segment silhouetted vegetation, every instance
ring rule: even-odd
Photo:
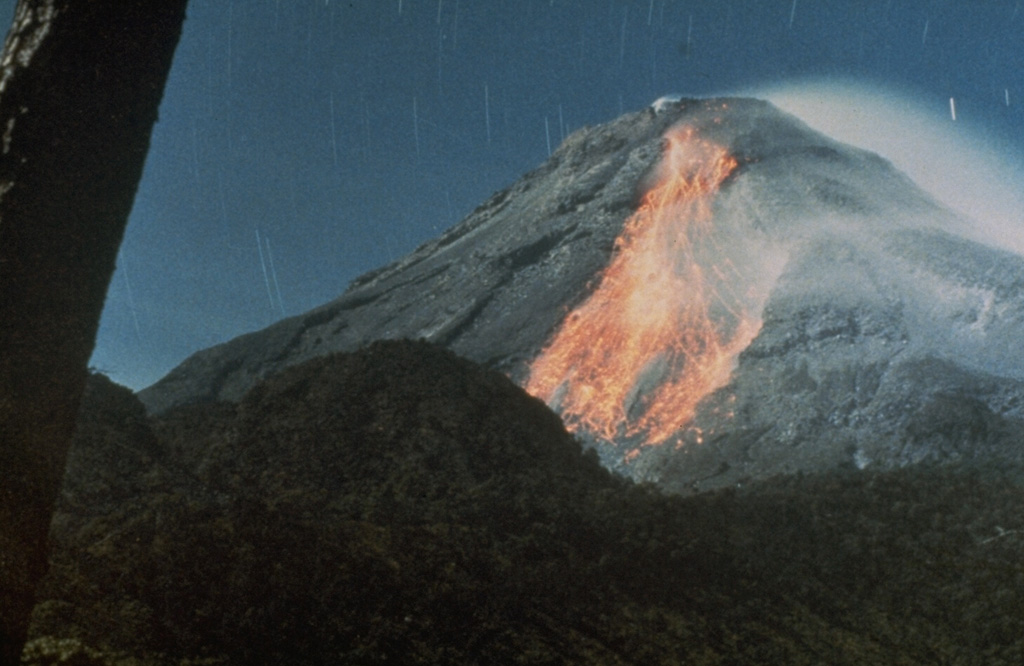
[[[0,56],[0,124],[5,128],[0,153],[0,476],[0,664],[16,663],[23,650],[37,585],[45,573],[47,535],[62,478],[107,291],[149,147],[150,137],[185,16],[186,0],[86,1],[21,0],[4,4],[5,18],[13,19]]]
[[[1024,492],[1012,469],[919,466],[882,474],[856,472],[786,477],[687,498],[671,497],[610,475],[566,433],[553,413],[501,376],[425,343],[380,342],[357,353],[333,356],[295,367],[257,386],[241,403],[182,408],[150,420],[130,393],[97,377],[91,383],[54,530],[53,567],[36,612],[27,663],[157,663],[428,664],[977,664],[1020,663],[1024,650]]]

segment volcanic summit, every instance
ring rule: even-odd
[[[362,276],[333,302],[192,356],[139,396],[152,413],[207,400],[237,401],[253,384],[288,366],[335,351],[350,351],[378,339],[423,338],[506,374],[561,415],[567,426],[599,452],[607,467],[684,493],[777,474],[848,467],[892,468],[925,461],[1022,460],[1015,433],[1024,419],[1024,257],[978,242],[973,223],[943,207],[880,156],[832,140],[764,101],[742,98],[668,100],[571,135],[545,163],[490,199],[446,233],[392,264]]]

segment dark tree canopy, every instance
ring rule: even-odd
[[[143,166],[162,93],[184,18],[186,0],[19,0],[0,64],[0,664],[18,663],[36,583],[46,570],[46,538],[106,293]]]

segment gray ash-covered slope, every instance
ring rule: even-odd
[[[815,198],[833,197],[832,208],[844,207],[843,196],[864,200],[863,192],[844,194],[845,190],[886,189],[889,198],[903,194],[900,183],[890,187],[890,179],[903,179],[878,158],[843,148],[762,101],[733,99],[724,114],[719,100],[693,101],[627,114],[611,123],[574,132],[542,166],[490,198],[458,225],[399,261],[357,278],[341,297],[313,310],[195,354],[139,395],[150,412],[158,413],[177,405],[219,399],[238,400],[256,381],[305,359],[354,348],[381,338],[424,338],[447,346],[466,357],[520,377],[570,307],[581,300],[611,255],[616,237],[639,202],[646,178],[660,158],[663,133],[682,121],[721,137],[747,161],[734,185],[749,180],[794,181],[788,173],[771,174],[771,169],[797,170],[816,181]],[[780,219],[792,214],[790,208],[807,207],[799,184],[772,194]],[[815,179],[813,171],[829,159],[840,162],[858,182],[841,183],[831,173]],[[865,179],[864,161],[875,169]]]
[[[942,207],[881,157],[831,140],[763,101],[747,99],[684,100],[624,116],[608,124],[575,132],[541,167],[491,199],[447,233],[394,264],[359,278],[339,299],[305,314],[195,355],[139,396],[152,413],[190,402],[238,398],[259,379],[300,361],[384,338],[426,338],[526,383],[530,364],[552,338],[566,314],[592,294],[660,158],[665,131],[682,123],[729,152],[738,163],[711,201],[712,229],[708,246],[741,275],[744,304],[762,323],[755,338],[737,358],[729,381],[699,404],[695,418],[660,447],[642,446],[626,465],[621,456],[636,446],[636,437],[610,444],[596,441],[607,464],[675,490],[702,489],[773,474],[845,466],[896,466],[926,460],[1022,457],[1017,435],[1024,410],[1024,258],[979,243],[970,223]]]
[[[778,474],[843,467],[894,468],[916,463],[964,462],[986,464],[994,460],[1016,463],[1024,460],[1024,376],[1024,262],[1019,256],[994,250],[940,231],[896,229],[881,234],[882,243],[870,250],[864,242],[830,239],[812,243],[794,254],[767,301],[761,332],[739,357],[728,384],[702,402],[695,418],[674,447],[643,448],[630,473],[678,492],[700,490]]]
[[[636,206],[641,181],[659,157],[662,132],[679,119],[677,115],[640,112],[625,116],[610,124],[573,133],[543,166],[487,200],[458,225],[395,263],[357,278],[340,298],[314,310],[193,355],[156,384],[139,393],[150,412],[160,412],[176,405],[215,399],[237,400],[259,379],[298,362],[335,351],[350,351],[374,339],[421,338],[442,344],[472,360],[521,374],[561,318],[567,305],[579,300],[596,273],[606,264],[622,224]]]

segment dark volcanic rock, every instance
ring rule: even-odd
[[[680,491],[728,485],[743,479],[845,466],[890,468],[916,462],[985,458],[1020,461],[1016,437],[1024,416],[1024,258],[978,242],[971,223],[946,210],[880,157],[829,139],[764,102],[748,99],[686,100],[626,115],[606,125],[576,131],[543,166],[483,204],[463,222],[398,262],[357,279],[339,300],[193,356],[139,396],[153,414],[177,405],[218,400],[237,401],[257,380],[312,357],[388,338],[426,338],[525,384],[531,362],[551,339],[566,314],[592,292],[660,156],[665,130],[682,123],[728,150],[739,163],[713,199],[710,239],[716,262],[733,267],[743,284],[722,284],[743,295],[744,305],[761,317],[760,332],[738,357],[729,383],[705,399],[693,420],[662,446],[624,457],[636,440],[608,442],[581,432],[609,468]],[[636,381],[626,412],[665,377],[655,372]]]
[[[252,389],[238,405],[222,403],[179,408],[149,420],[128,390],[95,377],[86,398],[53,533],[52,569],[41,591],[27,663],[256,664],[722,664],[1017,663],[1024,649],[1020,552],[1024,511],[1021,470],[961,462],[937,468],[925,464],[890,473],[851,470],[813,476],[792,476],[687,498],[668,496],[610,475],[567,434],[554,414],[502,376],[426,343],[379,342],[357,353],[334,355],[296,366]],[[988,427],[985,415],[955,421]]]

